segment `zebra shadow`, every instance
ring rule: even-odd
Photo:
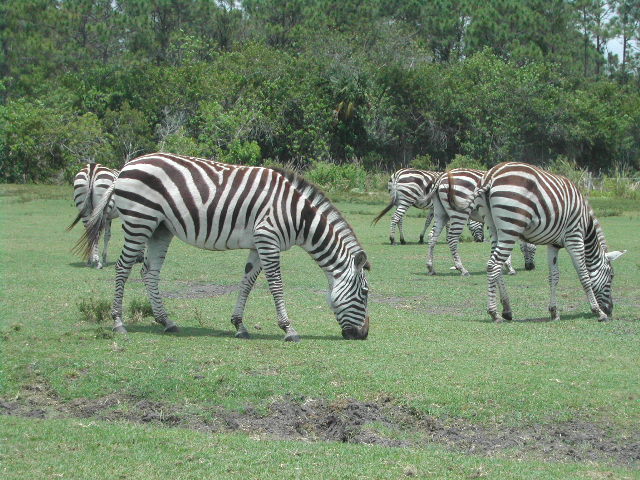
[[[559,322],[573,320],[582,318],[588,320],[598,321],[590,312],[584,312],[564,313],[560,312],[560,316],[559,320],[553,320],[548,316],[540,317],[520,318],[516,317],[511,323],[546,323]]]
[[[444,271],[439,271],[434,275],[429,275],[426,271],[420,272],[411,272],[411,275],[430,278],[445,277],[463,277],[458,271],[450,270]],[[486,271],[478,271],[476,272],[469,272],[470,276],[486,276]]]
[[[219,329],[202,327],[180,326],[179,332],[168,334],[164,333],[162,327],[158,325],[150,325],[134,324],[132,325],[125,325],[127,329],[128,333],[144,333],[160,335],[168,335],[180,337],[206,337],[229,338],[235,341],[243,341],[240,339],[235,339],[233,330],[223,330]],[[256,332],[251,332],[249,341],[254,340],[272,340],[283,341],[284,334],[276,334]],[[315,340],[344,341],[341,335],[337,334],[335,336],[323,335],[312,335],[301,333],[300,335],[303,341],[306,339],[311,340]]]
[[[96,269],[92,267],[91,267],[86,264],[86,262],[70,262],[68,265],[71,267],[75,268],[79,268]],[[110,267],[114,266],[116,263],[115,261],[111,261],[103,265],[103,270]]]

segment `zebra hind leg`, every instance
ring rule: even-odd
[[[424,244],[424,236],[430,224],[433,219],[434,215],[433,209],[432,209],[428,212],[430,212],[426,218],[423,230],[422,231],[419,238],[419,244]]]
[[[502,272],[503,264],[511,253],[510,248],[506,246],[502,246],[498,243],[493,250],[487,266],[488,284],[488,312],[494,321],[498,323],[507,320],[513,320],[512,312]],[[503,309],[501,316],[497,312],[497,294],[496,289],[499,293]]]
[[[165,227],[161,224],[148,240],[145,259],[142,271],[142,275],[151,305],[155,321],[165,327],[164,331],[172,333],[178,332],[178,326],[171,321],[164,307],[159,291],[158,285],[160,276],[160,272],[165,259],[168,248],[174,235]]]
[[[102,256],[102,266],[106,266],[107,264],[108,251],[108,247],[111,236],[111,220],[107,220],[105,227],[104,236],[104,240]]]
[[[462,276],[471,276],[463,265],[459,253],[459,242],[466,219],[463,219],[452,217],[449,223],[449,228],[447,234],[447,240],[454,262],[454,268],[460,272]]]
[[[127,332],[122,319],[122,305],[124,293],[124,288],[127,280],[139,254],[143,252],[148,236],[148,230],[144,229],[144,233],[134,233],[125,231],[125,243],[120,256],[115,266],[116,278],[115,294],[111,314],[114,322],[113,331],[120,333],[125,333]]]
[[[244,311],[247,299],[257,278],[262,270],[262,268],[258,254],[256,250],[251,250],[249,254],[245,268],[245,273],[241,283],[240,293],[230,322],[236,327],[236,338],[248,339],[250,336],[243,322]]]

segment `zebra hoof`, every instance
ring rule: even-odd
[[[169,326],[164,329],[164,333],[178,333],[179,331],[179,327],[176,325],[173,325]]]
[[[436,274],[435,270],[428,270],[427,273],[427,275],[431,276],[435,276]]]
[[[406,241],[402,239],[401,238],[400,243],[401,245],[405,245],[406,243]]]
[[[301,339],[299,335],[297,334],[289,334],[285,336],[284,341],[287,342],[292,342],[296,343],[301,341]]]
[[[466,277],[470,277],[470,273],[467,271],[463,271],[462,273],[461,271],[461,276]]]
[[[502,317],[504,320],[511,321],[513,320],[513,317],[512,312],[503,312],[502,315]]]
[[[245,339],[249,339],[251,338],[248,332],[246,331],[239,331],[234,334],[235,338]]]
[[[123,325],[120,325],[112,328],[115,333],[124,334],[128,333],[126,329]]]
[[[420,237],[419,242],[418,240],[418,244],[422,245],[423,243],[424,245],[424,241],[423,237]]]

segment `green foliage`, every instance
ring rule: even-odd
[[[339,165],[327,162],[315,161],[305,175],[309,180],[325,189],[338,190],[346,191],[356,189],[363,190],[365,189],[367,173],[361,166],[352,163],[350,164]]]
[[[260,147],[257,142],[253,141],[249,142],[242,142],[235,139],[229,146],[229,150],[223,157],[224,161],[228,163],[252,166],[258,166],[261,162],[261,152]]]
[[[432,171],[438,171],[439,169],[437,163],[433,161],[432,157],[428,153],[423,155],[418,155],[410,162],[410,166],[417,169]]]
[[[457,154],[451,162],[447,165],[446,169],[451,170],[457,168],[467,168],[481,170],[486,170],[487,166],[480,161],[467,155],[463,155]]]
[[[570,159],[565,156],[561,155],[545,166],[546,169],[554,173],[562,175],[569,179],[585,193],[593,187],[593,183],[591,174],[587,169],[581,168],[577,165],[576,161]]]
[[[312,159],[346,163],[358,157],[367,171],[390,170],[428,154],[434,167],[448,164],[458,155],[470,156],[490,166],[502,161],[521,160],[541,166],[562,155],[595,173],[611,173],[617,162],[640,169],[640,56],[628,47],[623,58],[605,57],[605,42],[613,35],[624,35],[629,46],[639,38],[637,11],[628,1],[618,2],[608,15],[602,2],[471,1],[399,2],[247,0],[240,2],[126,0],[121,2],[73,0],[53,3],[42,0],[27,0],[0,4],[3,49],[0,58],[0,181],[67,181],[82,162],[95,160],[117,168],[134,156],[158,149],[258,165],[265,158],[304,169]]]

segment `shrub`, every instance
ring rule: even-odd
[[[234,140],[229,146],[227,151],[223,156],[224,161],[228,163],[252,166],[257,166],[261,164],[261,149],[257,142],[253,141],[248,142],[244,141]]]
[[[428,153],[423,155],[419,155],[413,158],[410,163],[410,167],[422,170],[434,171],[438,171],[439,169],[437,162],[434,162],[432,158]]]
[[[319,162],[315,161],[307,172],[305,176],[311,181],[326,189],[345,190],[359,189],[364,190],[366,186],[366,171],[361,166],[354,164],[337,165],[329,162]]]
[[[451,170],[457,168],[466,168],[482,170],[486,170],[487,166],[480,161],[470,156],[466,155],[456,154],[454,158],[447,166],[447,170]]]

